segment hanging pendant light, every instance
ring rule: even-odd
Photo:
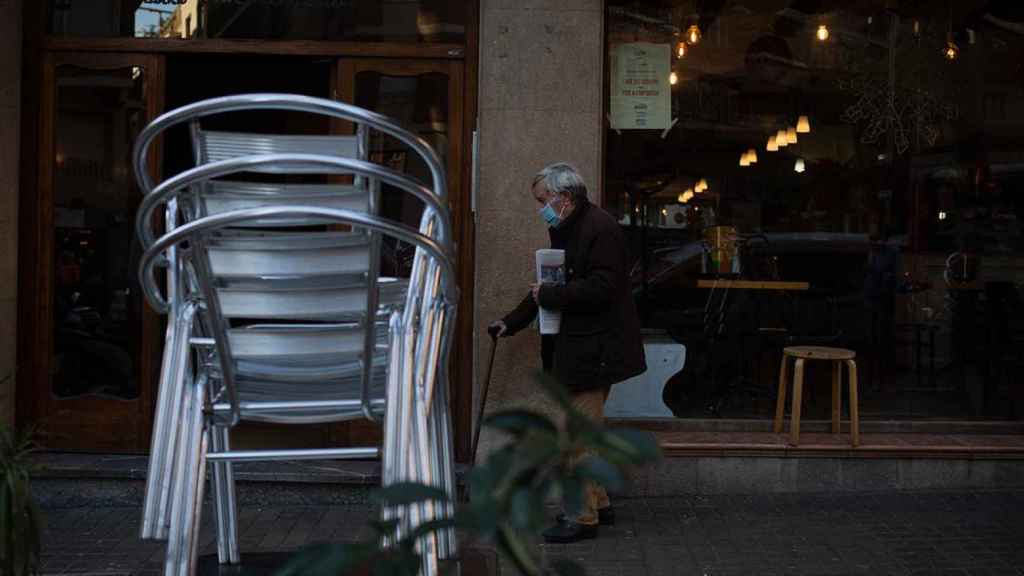
[[[795,172],[800,173],[804,173],[806,168],[804,158],[797,158],[795,164],[794,168]]]
[[[706,191],[709,187],[705,178],[701,178],[695,187],[694,190],[699,193]]]
[[[753,164],[757,163],[758,159],[756,151],[753,147],[747,151],[747,155],[749,163]]]
[[[739,165],[742,167],[748,167],[750,164],[749,155],[745,152],[740,156]]]
[[[783,148],[787,146],[788,142],[787,131],[780,129],[776,134],[775,138],[776,142],[778,148]]]
[[[804,115],[800,115],[798,119],[796,130],[797,133],[810,133],[811,130],[808,116]]]
[[[820,24],[817,29],[816,34],[817,39],[822,42],[827,41],[830,35],[830,32],[828,28],[825,24]]]
[[[951,40],[948,40],[944,49],[943,50],[943,56],[949,61],[954,61],[958,58],[959,54],[959,49],[957,45]]]
[[[678,76],[676,72],[675,71],[671,71],[670,73],[669,80],[670,85],[676,85],[678,82]]]
[[[795,127],[791,126],[786,132],[786,138],[789,145],[798,143],[798,139],[797,132]]]
[[[702,35],[699,27],[697,24],[693,24],[686,30],[686,42],[691,45],[695,45],[699,43]]]
[[[775,152],[779,150],[775,135],[771,135],[768,140],[766,146],[766,150],[770,152]]]
[[[681,59],[685,57],[687,53],[687,45],[685,41],[682,40],[677,43],[677,57]]]
[[[950,0],[948,4],[949,8],[949,16],[947,36],[947,41],[942,52],[945,59],[951,62],[956,60],[959,55],[959,47],[953,42],[953,11],[952,0]]]
[[[687,201],[686,196],[685,198],[685,193],[680,193],[677,198],[677,202],[681,204],[685,204]]]

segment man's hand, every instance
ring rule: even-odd
[[[487,331],[493,340],[494,339],[505,336],[507,331],[507,327],[505,323],[501,320],[497,320],[488,325]]]

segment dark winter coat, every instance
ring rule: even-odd
[[[573,393],[608,387],[645,371],[646,366],[640,331],[640,322],[632,299],[629,278],[629,260],[624,236],[617,222],[607,212],[583,200],[560,226],[549,230],[552,248],[566,250],[566,283],[562,285],[541,285],[538,296],[541,307],[562,311],[560,332],[553,337],[554,375]],[[537,315],[538,306],[529,292],[518,307],[503,319],[509,336],[527,327]]]

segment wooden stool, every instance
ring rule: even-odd
[[[791,442],[794,446],[798,445],[804,369],[805,360],[827,360],[832,362],[833,369],[832,392],[832,434],[840,434],[842,364],[847,364],[849,374],[850,427],[853,447],[859,446],[859,426],[857,384],[857,370],[854,351],[846,349],[812,346],[785,347],[780,372],[779,387],[774,426],[774,433],[781,433],[783,428],[784,409],[788,376],[788,358],[795,358],[795,370],[793,384],[791,435]]]

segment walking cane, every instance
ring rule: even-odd
[[[472,445],[472,463],[475,464],[479,438],[491,377],[494,361],[498,336],[497,330],[488,329],[488,333],[491,339],[491,343],[486,373],[481,396],[481,400],[477,409]]]

